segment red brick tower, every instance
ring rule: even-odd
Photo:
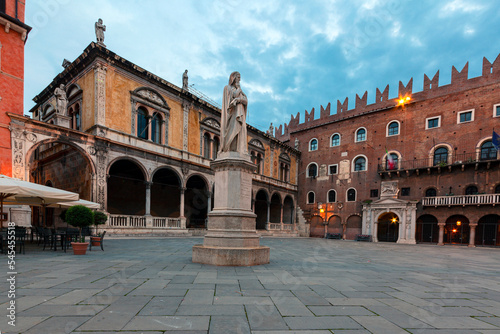
[[[31,27],[24,24],[25,8],[25,0],[0,0],[0,174],[12,176],[12,166],[11,143],[9,127],[10,120],[6,113],[10,112],[23,115],[24,55],[24,48],[26,39]]]

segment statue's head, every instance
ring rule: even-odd
[[[65,89],[65,85],[64,84],[60,84],[60,88],[64,90]]]
[[[101,18],[99,18],[98,21],[99,24],[102,24],[103,22]]]
[[[229,78],[229,85],[233,85],[236,80],[237,77],[239,79],[241,77],[239,72],[236,71],[232,73],[231,74]]]

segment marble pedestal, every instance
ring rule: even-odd
[[[192,261],[196,263],[210,264],[221,266],[249,266],[269,263],[270,257],[270,251],[269,247],[260,246],[259,237],[256,232],[256,215],[251,211],[252,174],[256,166],[250,161],[249,156],[243,156],[236,152],[221,153],[218,158],[210,164],[215,173],[214,209],[208,215],[207,233],[204,239],[203,245],[193,245]]]

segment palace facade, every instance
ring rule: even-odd
[[[321,107],[319,118],[315,118],[315,110],[306,111],[304,123],[299,122],[300,114],[291,117],[290,122],[276,129],[276,138],[295,147],[302,153],[298,171],[299,197],[298,203],[310,225],[311,236],[323,237],[327,233],[340,233],[345,239],[353,239],[360,235],[369,235],[373,241],[385,241],[403,243],[446,243],[470,245],[500,245],[500,156],[492,142],[493,129],[500,133],[500,56],[492,63],[484,57],[481,77],[468,78],[468,63],[460,72],[453,66],[450,84],[439,86],[439,70],[432,79],[425,75],[423,91],[413,92],[413,78],[405,85],[400,82],[397,98],[389,98],[389,85],[383,91],[376,89],[375,103],[367,104],[367,91],[361,96],[356,95],[355,107],[349,110],[348,99],[337,101],[336,108],[328,104],[326,108]]]
[[[186,85],[181,88],[141,68],[109,50],[101,43],[91,43],[75,61],[63,63],[64,69],[34,100],[37,105],[31,109],[32,118],[10,113],[13,146],[24,159],[20,161],[13,160],[15,177],[79,193],[80,198],[97,202],[109,213],[107,232],[133,234],[150,233],[195,234],[206,227],[207,213],[213,208],[214,176],[209,163],[216,158],[220,140],[220,110]],[[297,171],[300,152],[282,143],[272,136],[248,125],[248,150],[256,166],[252,186],[253,207],[257,216],[256,228],[262,233],[292,235],[307,233],[305,224],[297,224],[296,216],[297,200]],[[49,224],[58,224],[58,212],[49,210],[47,217]],[[39,217],[35,209],[33,225],[39,224]]]

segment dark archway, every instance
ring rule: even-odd
[[[476,245],[491,246],[500,246],[500,215],[492,214],[481,217],[478,222],[478,226],[476,228],[475,243]]]
[[[254,205],[254,212],[257,216],[256,221],[256,229],[261,230],[266,229],[266,225],[268,217],[267,218],[268,212],[268,197],[267,193],[263,190],[259,190],[256,195],[256,197]]]
[[[294,206],[292,197],[288,196],[286,196],[284,200],[283,209],[283,223],[286,224],[293,224],[293,214]]]
[[[156,171],[152,179],[151,192],[151,215],[158,217],[174,217],[176,218],[180,216],[180,192],[181,182],[177,173],[169,168],[162,168]]]
[[[419,243],[438,243],[439,239],[439,229],[438,222],[437,218],[432,215],[421,215],[417,220],[415,240]],[[436,189],[431,188],[432,190]]]
[[[444,230],[444,243],[459,244],[469,244],[469,239],[470,233],[469,222],[468,218],[462,215],[453,215],[446,220],[446,224]]]
[[[323,222],[324,222],[322,217],[318,216],[314,216],[311,218],[310,225],[310,236],[313,237],[321,238],[325,237],[325,226]]]
[[[378,221],[378,225],[377,238],[379,242],[397,242],[399,235],[399,218],[395,213],[391,212],[387,212],[379,216]]]
[[[271,198],[270,211],[270,222],[276,224],[280,224],[281,222],[281,199],[279,194],[278,193],[274,193]]]
[[[361,234],[362,230],[362,218],[359,216],[354,215],[356,216],[352,216],[347,219],[346,230],[346,240],[354,240],[356,236],[356,235]]]
[[[112,214],[141,215],[145,215],[146,193],[146,186],[144,174],[140,167],[134,161],[122,159],[113,163],[109,170],[109,178],[107,184],[107,211]]]
[[[185,208],[186,226],[189,228],[206,228],[206,224],[208,201],[208,192],[207,185],[204,179],[197,175],[193,175],[187,180],[184,201]]]
[[[328,222],[327,233],[332,233],[330,234],[337,233],[343,234],[343,227],[341,223],[341,219],[340,216],[334,215],[333,215],[329,218]]]

